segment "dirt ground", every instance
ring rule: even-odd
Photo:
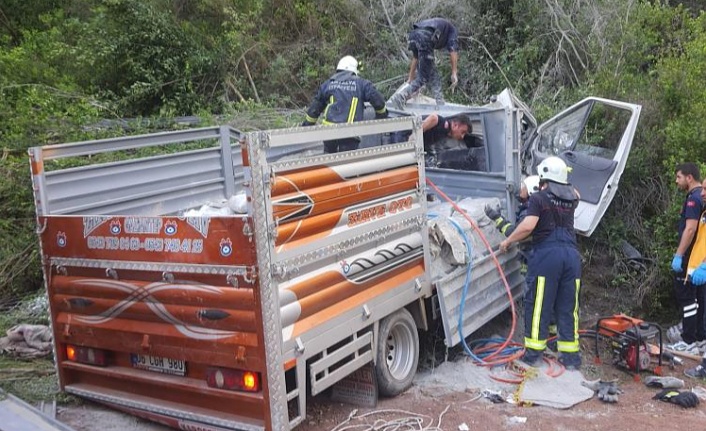
[[[706,399],[696,408],[687,410],[674,405],[651,399],[657,391],[633,380],[632,376],[609,365],[604,365],[597,368],[590,364],[583,375],[595,375],[598,369],[604,370],[603,378],[619,378],[622,391],[618,404],[606,404],[594,398],[564,410],[540,406],[522,407],[506,403],[495,404],[480,395],[480,389],[470,389],[460,392],[436,391],[418,383],[398,397],[379,400],[375,408],[360,407],[333,401],[325,394],[309,400],[307,419],[297,429],[304,431],[383,430],[490,430],[503,429],[555,431],[620,429],[626,431],[685,429],[703,429],[706,422]],[[59,408],[58,419],[80,431],[102,430],[149,431],[167,431],[165,427],[147,422],[92,404]],[[665,374],[683,377],[682,366],[671,370],[667,369]],[[354,412],[365,418],[346,422],[347,418]],[[684,378],[689,388],[698,382]]]
[[[463,367],[473,367],[459,350],[446,351],[435,347],[440,339],[422,339],[427,356],[421,359],[419,372],[411,389],[395,398],[380,399],[376,407],[360,407],[331,400],[328,392],[308,400],[306,420],[296,429],[304,431],[354,431],[377,430],[383,431],[426,430],[488,430],[503,429],[555,431],[617,429],[631,431],[682,429],[706,429],[706,397],[697,408],[686,409],[651,398],[659,391],[634,380],[633,375],[612,365],[608,354],[603,352],[603,364],[595,365],[593,359],[593,341],[582,340],[583,365],[581,372],[586,379],[618,379],[622,391],[617,404],[606,404],[594,397],[565,410],[541,406],[520,406],[505,402],[496,404],[481,395],[483,388],[465,384]],[[80,431],[99,430],[152,431],[167,431],[163,426],[147,422],[88,403],[77,406],[59,407],[57,418]],[[695,361],[684,359],[684,364],[670,369],[665,363],[664,374],[682,378],[686,383],[685,391],[693,388],[706,394],[706,382],[695,381],[683,375],[683,369],[696,365]],[[502,317],[484,328],[483,333],[501,333],[505,321]],[[506,386],[503,396],[507,398],[517,386]],[[430,351],[436,351],[435,357],[430,357]],[[457,368],[444,367],[454,363]],[[643,377],[652,374],[644,371]],[[347,420],[354,413],[356,418]],[[445,357],[450,361],[443,363]]]
[[[611,364],[611,356],[603,350],[601,364],[594,364],[593,340],[582,340],[583,365],[581,372],[587,380],[601,378],[605,380],[617,379],[622,392],[617,404],[607,404],[595,397],[564,410],[541,406],[520,406],[506,402],[496,404],[481,395],[482,388],[468,387],[464,390],[459,390],[458,385],[463,380],[463,376],[443,373],[435,380],[435,384],[448,385],[449,390],[428,386],[424,377],[431,370],[421,370],[412,388],[398,397],[380,400],[375,408],[357,407],[331,401],[322,396],[309,407],[309,417],[299,429],[308,431],[379,430],[488,430],[505,429],[553,431],[618,429],[628,431],[683,429],[706,429],[706,395],[696,408],[684,409],[675,405],[651,399],[660,390],[647,387],[630,373]],[[672,370],[666,362],[663,367],[663,374],[680,378],[685,381],[685,390],[695,389],[696,394],[706,394],[706,382],[697,381],[684,376],[683,369],[697,365],[694,360],[684,359],[683,365],[675,365]],[[407,423],[408,427],[382,427],[395,421]],[[355,410],[358,417],[368,415],[364,418],[345,422]],[[455,357],[455,361],[467,362],[463,357]],[[654,374],[649,372],[643,372],[642,377]],[[511,392],[503,391],[505,397]],[[376,428],[370,426],[377,421]],[[510,386],[514,391],[517,386]]]

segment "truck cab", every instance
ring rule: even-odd
[[[585,98],[539,125],[528,106],[514,95],[511,90],[505,89],[483,106],[472,106],[449,103],[436,107],[434,99],[419,95],[409,101],[403,111],[395,112],[391,115],[418,115],[424,118],[433,112],[448,119],[463,113],[472,119],[473,132],[461,142],[450,139],[436,144],[437,149],[426,157],[426,175],[450,196],[465,197],[493,196],[501,200],[507,215],[514,215],[517,203],[513,197],[523,177],[536,174],[536,166],[546,157],[557,156],[563,159],[571,169],[569,180],[582,195],[576,212],[575,227],[579,234],[589,236],[593,233],[616,193],[632,144],[641,112],[641,105],[594,97]]]

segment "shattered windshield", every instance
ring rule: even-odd
[[[542,129],[539,134],[538,152],[548,155],[560,155],[567,151],[571,151],[610,160],[614,158],[631,117],[631,112],[628,110],[599,103],[588,103],[562,117],[555,122]]]
[[[591,107],[590,105],[586,105],[577,110],[570,113],[564,117],[558,122],[550,125],[540,131],[539,138],[538,151],[548,155],[560,155],[561,153],[572,149],[573,145],[578,139],[588,113]]]

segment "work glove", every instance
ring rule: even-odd
[[[495,221],[500,218],[502,218],[502,216],[499,210],[488,205],[486,205],[484,209],[484,211],[487,217],[494,221]]]
[[[674,272],[681,272],[682,270],[682,256],[677,254],[675,254],[672,261],[671,265],[673,273]]]
[[[693,272],[691,276],[691,280],[692,284],[699,286],[705,284],[706,284],[706,263],[701,263],[697,269]]]
[[[684,381],[678,378],[665,376],[666,377],[654,376],[648,376],[643,379],[644,384],[649,387],[668,389],[676,389],[684,387]]]
[[[304,120],[301,125],[303,127],[311,126],[315,125],[315,123],[307,121],[308,120]]]
[[[696,394],[690,391],[685,391],[681,392],[671,389],[665,389],[654,396],[653,399],[655,399],[675,404],[680,406],[684,408],[691,408],[695,407],[699,404],[699,400]]]
[[[389,115],[387,109],[385,109],[385,111],[381,113],[375,113],[375,119],[384,119],[388,118]]]
[[[618,403],[618,395],[623,392],[619,388],[616,380],[610,381],[604,381],[599,379],[594,381],[586,381],[582,382],[582,385],[590,389],[594,390],[597,394],[599,399],[604,402],[609,403]]]
[[[450,90],[453,94],[458,83],[458,77],[456,73],[455,73],[451,75],[451,81]]]

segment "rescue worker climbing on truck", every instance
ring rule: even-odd
[[[568,180],[568,168],[565,162],[557,157],[547,157],[537,167],[541,191],[530,196],[527,215],[510,236],[499,245],[503,253],[514,243],[524,239],[531,235],[533,252],[528,261],[527,287],[524,298],[525,310],[525,353],[522,359],[527,365],[533,366],[540,360],[547,345],[550,321],[554,313],[557,321],[559,361],[568,369],[578,369],[581,364],[578,329],[579,317],[579,298],[581,271],[581,264],[574,227],[574,215],[579,199],[578,194]]]
[[[358,76],[358,62],[353,56],[345,56],[339,61],[335,73],[321,85],[308,110],[302,126],[310,126],[315,124],[322,112],[324,116],[322,124],[327,125],[339,123],[350,123],[363,120],[364,114],[365,102],[369,102],[375,110],[375,119],[387,118],[388,114],[383,97],[371,82]],[[332,153],[354,150],[358,148],[361,140],[357,137],[324,141],[324,153]]]
[[[451,89],[455,88],[458,82],[457,68],[458,56],[458,33],[456,27],[448,20],[441,18],[431,18],[419,22],[413,25],[413,28],[408,37],[408,46],[413,55],[408,77],[408,81],[393,94],[388,101],[391,107],[402,109],[407,100],[424,85],[428,85],[438,105],[443,105],[444,101],[439,74],[434,63],[434,50],[445,48],[449,51],[451,70]]]

